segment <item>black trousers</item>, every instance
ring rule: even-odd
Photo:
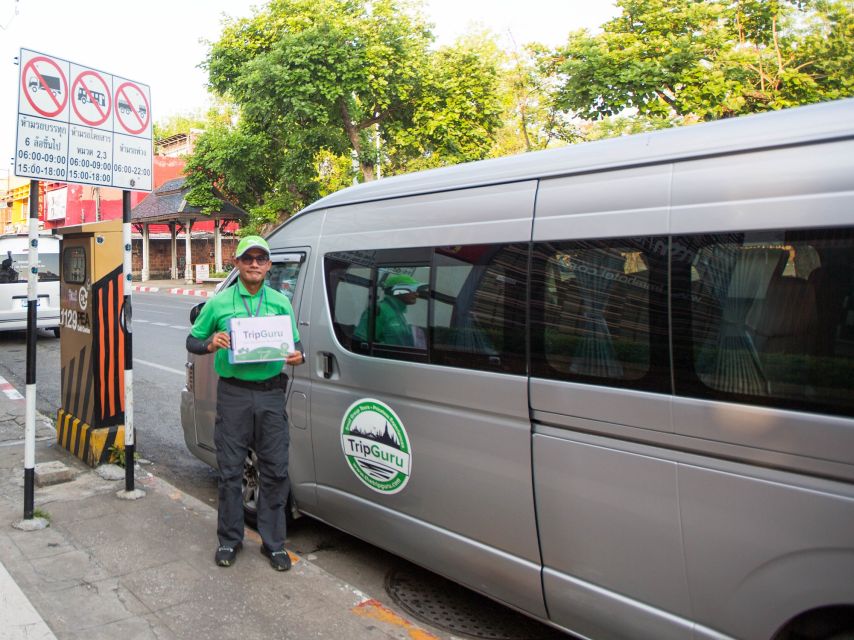
[[[217,391],[217,412],[215,428],[215,441],[219,471],[218,484],[218,539],[221,546],[232,546],[243,540],[244,524],[242,485],[244,462],[250,447],[256,452],[260,479],[257,503],[257,527],[264,545],[271,551],[283,550],[285,538],[285,505],[288,488],[288,459],[289,437],[288,423],[285,411],[285,394],[283,389],[258,390],[239,387],[220,380]]]

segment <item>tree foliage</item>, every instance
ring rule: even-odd
[[[632,107],[645,116],[694,115],[706,120],[780,108],[851,95],[852,5],[850,0],[617,0],[623,14],[605,24],[597,36],[581,30],[570,35],[567,45],[555,53],[557,67],[565,78],[556,104],[589,119],[614,115]],[[832,55],[834,62],[826,62],[826,55]]]
[[[227,198],[250,212],[253,232],[277,222],[321,196],[357,182],[405,172],[642,131],[854,95],[854,0],[616,0],[620,15],[604,24],[600,33],[580,31],[569,34],[566,45],[553,49],[534,43],[503,52],[489,32],[473,32],[450,45],[437,48],[417,0],[270,0],[245,18],[227,21],[204,62],[219,108],[208,115],[206,129],[188,163],[189,201],[211,212],[217,205],[210,188],[214,184]],[[189,117],[156,127],[160,137],[195,125]]]

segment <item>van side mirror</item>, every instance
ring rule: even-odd
[[[190,311],[190,316],[189,314],[191,324],[195,322],[196,318],[197,318],[206,302],[202,302],[192,307]]]

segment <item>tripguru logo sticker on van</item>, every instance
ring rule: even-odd
[[[411,469],[411,453],[409,439],[402,423],[393,410],[387,405],[376,399],[362,399],[352,404],[345,413],[341,428],[341,440],[343,451],[349,465],[357,477],[370,488],[380,493],[393,494],[402,490],[409,480]]]

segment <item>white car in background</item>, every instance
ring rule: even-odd
[[[27,326],[29,250],[29,240],[27,234],[0,235],[0,331],[9,330],[26,330]],[[59,255],[59,239],[50,235],[39,235],[39,255],[37,327],[52,330],[55,336],[59,337],[60,311]]]

